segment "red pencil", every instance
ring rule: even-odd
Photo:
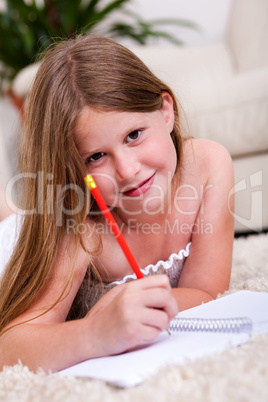
[[[114,234],[132,269],[136,275],[138,279],[143,278],[144,276],[141,271],[135,259],[124,238],[115,220],[103,198],[92,176],[89,173],[84,179],[91,192],[95,199],[107,222]]]

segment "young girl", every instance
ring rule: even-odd
[[[15,249],[2,277],[0,293],[0,366],[12,365],[20,361],[34,370],[39,368],[56,371],[86,359],[124,352],[143,341],[153,340],[166,329],[170,320],[180,311],[211,300],[228,288],[231,268],[233,235],[232,200],[228,195],[233,185],[232,161],[223,146],[208,141],[182,138],[179,110],[173,92],[151,72],[132,52],[107,38],[89,35],[61,42],[48,51],[37,74],[28,102],[20,155],[21,175],[16,179],[24,187],[24,203],[20,207],[23,212],[21,227]],[[83,178],[87,173],[91,173],[116,220],[145,277],[137,280],[116,240],[90,195]]]

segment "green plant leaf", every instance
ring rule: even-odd
[[[164,38],[172,43],[181,44],[180,39],[163,30],[164,26],[174,25],[197,30],[197,25],[188,20],[169,18],[146,21],[139,15],[127,9],[132,0],[69,0],[44,0],[43,5],[37,5],[36,0],[6,0],[6,9],[0,12],[0,60],[5,67],[1,71],[0,76],[10,79],[22,68],[34,62],[43,51],[53,42],[77,33],[87,33],[117,10],[120,12],[116,18],[120,20],[107,26],[106,35],[115,39],[122,37],[127,37],[142,45],[146,44],[149,38]],[[128,19],[126,24],[126,14]]]
[[[84,18],[83,16],[82,25],[84,26],[89,30],[93,29],[94,26],[102,21],[109,15],[114,11],[119,9],[119,11],[124,4],[129,2],[129,0],[117,0],[113,1],[108,4],[102,9],[98,10],[96,6],[97,6],[100,1],[94,0],[92,1],[91,1],[87,9],[85,9]]]

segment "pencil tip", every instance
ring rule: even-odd
[[[96,184],[93,178],[89,173],[88,175],[84,177],[84,179],[86,183],[90,189],[90,190],[94,188],[96,188]]]

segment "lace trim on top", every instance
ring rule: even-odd
[[[185,248],[176,253],[171,254],[167,261],[159,260],[156,265],[151,264],[147,266],[143,269],[141,269],[142,273],[146,276],[150,275],[165,274],[168,276],[172,288],[176,288],[178,285],[179,279],[184,265],[185,259],[189,256],[191,243],[190,241]],[[132,273],[134,274],[127,275],[121,280],[116,281],[109,283],[91,283],[90,287],[91,289],[90,291],[86,291],[86,296],[84,296],[84,303],[86,307],[86,312],[90,310],[98,301],[101,297],[114,287],[120,284],[128,282],[137,279],[136,274]]]
[[[177,254],[175,253],[171,254],[167,261],[159,260],[156,265],[151,264],[147,266],[143,269],[141,269],[141,272],[146,276],[158,272],[159,268],[163,269],[165,272],[176,265],[176,262],[184,260],[185,258],[189,256],[191,242],[189,242],[186,247],[185,249],[180,250]],[[132,274],[127,275],[121,280],[112,282],[108,284],[104,284],[105,289],[106,288],[111,286],[118,285],[124,283],[128,282],[126,281],[137,279],[137,277],[135,273]]]

